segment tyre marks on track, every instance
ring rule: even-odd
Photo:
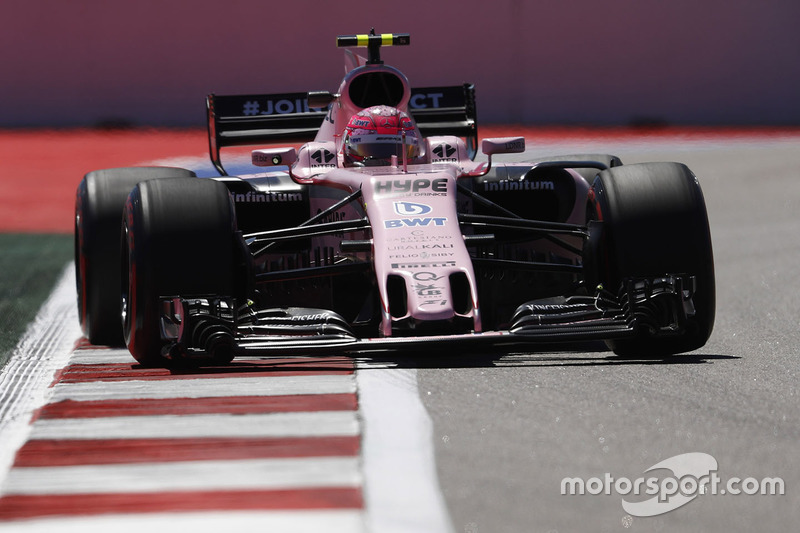
[[[18,452],[4,483],[0,504],[0,529],[74,525],[84,528],[124,515],[127,524],[142,524],[157,516],[176,525],[186,520],[203,530],[219,526],[218,516],[223,513],[226,530],[246,521],[247,528],[276,527],[291,531],[363,531],[363,483],[360,468],[360,425],[353,363],[349,360],[303,358],[238,360],[225,367],[179,372],[139,367],[123,350],[99,349],[83,345],[74,350],[67,365],[57,373],[46,403],[35,413],[28,438]]]

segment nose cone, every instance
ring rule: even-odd
[[[366,211],[371,224],[373,236],[373,260],[384,306],[382,333],[387,336],[399,331],[453,329],[447,324],[468,322],[469,329],[480,330],[477,319],[477,293],[475,289],[472,261],[461,233],[455,201],[456,172],[453,165],[420,167],[418,172],[400,172],[376,176],[363,184]]]
[[[404,271],[391,274],[387,281],[388,312],[384,331],[388,335],[439,334],[465,333],[471,331],[481,331],[472,282],[468,272],[456,266],[455,261],[448,261],[447,264],[429,264],[424,271]],[[407,265],[413,269],[414,264]]]
[[[444,265],[438,268],[428,267],[431,271],[411,272],[405,273],[404,277],[408,291],[408,307],[409,315],[417,321],[435,321],[452,319],[455,315],[452,293],[449,278],[449,274],[454,271],[454,266]]]

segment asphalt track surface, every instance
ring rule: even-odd
[[[598,152],[616,153],[627,163],[664,160],[685,162],[699,177],[710,214],[717,282],[717,320],[708,345],[693,353],[660,360],[623,360],[595,345],[525,354],[453,354],[433,359],[410,355],[357,368],[363,387],[371,372],[382,375],[381,386],[418,396],[432,425],[429,445],[433,445],[438,484],[451,525],[439,529],[466,533],[540,531],[792,531],[800,520],[800,402],[798,398],[799,289],[795,266],[800,259],[800,137],[796,135],[715,136],[705,139],[670,136],[641,142],[631,137],[548,139],[529,146],[529,155]],[[717,461],[719,478],[782,478],[785,495],[702,494],[677,509],[650,517],[632,516],[621,505],[623,496],[610,489],[609,494],[561,495],[562,479],[667,477],[664,470],[645,472],[658,462],[692,452],[708,454]],[[386,403],[386,415],[397,416]],[[415,512],[399,505],[401,512]]]
[[[622,360],[609,352],[588,350],[507,356],[498,360],[490,355],[459,361],[458,357],[418,371],[419,391],[434,422],[438,476],[457,532],[580,531],[795,531],[800,520],[800,400],[798,387],[800,348],[800,282],[797,275],[800,253],[800,138],[780,141],[772,139],[653,145],[590,142],[588,148],[614,152],[626,163],[650,161],[682,161],[696,173],[703,188],[711,225],[717,284],[717,321],[709,344],[693,353],[659,360]],[[620,494],[573,496],[560,494],[562,478],[649,477],[659,472],[644,473],[661,460],[691,452],[703,452],[716,458],[720,479],[780,477],[786,482],[784,496],[703,495],[673,511],[653,517],[632,517],[622,509]],[[534,147],[535,152],[552,153],[549,149],[566,147]]]

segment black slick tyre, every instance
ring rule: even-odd
[[[601,221],[601,235],[591,262],[601,283],[610,290],[616,290],[625,278],[662,276],[666,274],[688,274],[696,277],[696,291],[693,298],[695,314],[689,318],[682,335],[665,337],[643,335],[633,338],[611,340],[606,343],[618,356],[657,357],[694,350],[704,345],[712,332],[715,316],[715,281],[710,231],[703,194],[695,176],[686,166],[678,163],[644,163],[611,168],[599,173],[593,184],[587,218]]]
[[[129,193],[138,182],[161,177],[194,177],[193,171],[169,167],[133,167],[98,170],[86,174],[78,186],[76,196],[74,226],[74,248],[78,313],[83,334],[93,344],[116,346],[124,346],[120,308],[120,282],[119,271],[120,231],[123,207]]]
[[[162,354],[167,343],[161,339],[161,297],[188,296],[233,296],[237,286],[237,249],[235,234],[235,212],[225,184],[209,179],[184,178],[143,182],[133,188],[126,203],[122,230],[123,240],[122,254],[123,310],[124,336],[127,347],[135,359],[145,366],[165,366],[171,363]]]

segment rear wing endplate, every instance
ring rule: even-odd
[[[221,175],[227,175],[220,158],[220,151],[222,147],[278,143],[299,143],[313,141],[327,114],[327,109],[308,108],[308,93],[285,93],[265,95],[207,95],[209,149],[211,161]],[[442,135],[453,135],[465,138],[470,157],[474,158],[477,153],[477,128],[474,85],[466,84],[459,86],[412,88],[408,108],[423,136]]]

